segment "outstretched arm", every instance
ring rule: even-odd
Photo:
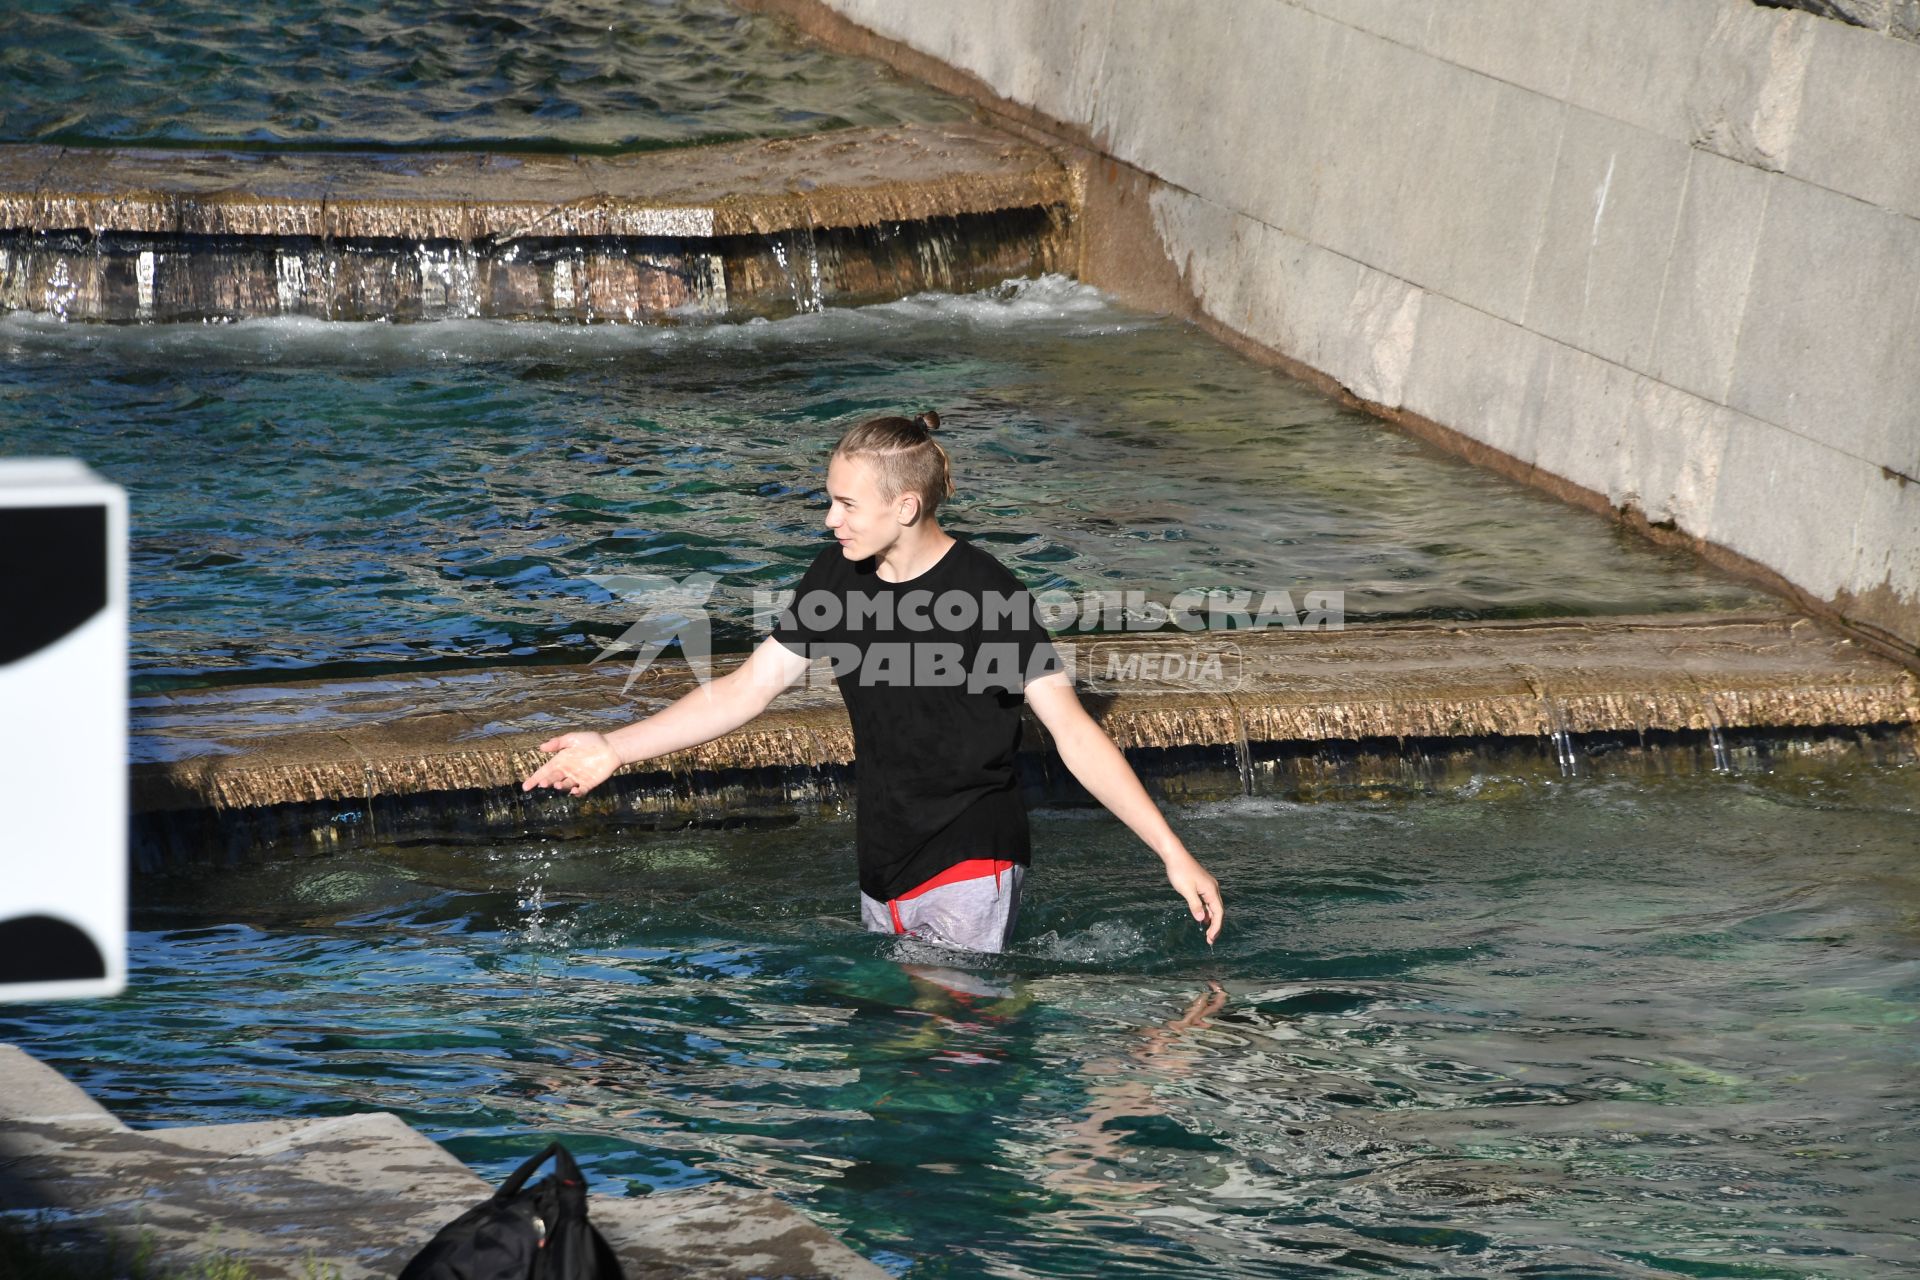
[[[1025,685],[1026,700],[1051,736],[1063,762],[1086,789],[1162,858],[1170,882],[1186,901],[1194,919],[1207,925],[1206,941],[1211,945],[1220,932],[1224,912],[1216,881],[1187,850],[1165,820],[1116,744],[1081,705],[1067,672],[1055,672]]]
[[[523,791],[547,785],[581,797],[623,766],[710,741],[744,724],[763,711],[771,700],[805,673],[809,661],[769,636],[741,666],[721,677],[699,685],[656,714],[606,735],[587,730],[561,734],[539,745],[553,756],[522,782]]]

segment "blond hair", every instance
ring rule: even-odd
[[[941,420],[930,410],[913,419],[901,417],[881,417],[864,421],[843,434],[833,451],[831,457],[864,458],[873,464],[879,487],[889,503],[905,492],[919,496],[921,515],[931,518],[942,501],[954,494],[950,457],[932,437]]]

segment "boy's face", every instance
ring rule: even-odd
[[[830,461],[827,480],[830,502],[824,524],[834,533],[846,558],[857,561],[883,553],[898,539],[902,526],[900,519],[901,499],[888,500],[879,486],[873,465],[865,459],[835,455]]]

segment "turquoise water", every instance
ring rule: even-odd
[[[1268,797],[1176,811],[1175,824],[1222,880],[1231,913],[1221,946],[1209,952],[1132,839],[1104,813],[1037,814],[1038,867],[1015,952],[981,968],[856,932],[848,824],[599,836],[567,843],[420,845],[141,881],[129,994],[113,1002],[0,1008],[0,1035],[47,1059],[137,1125],[395,1110],[493,1179],[553,1135],[584,1155],[597,1190],[643,1194],[719,1180],[775,1189],[898,1276],[1220,1275],[1894,1277],[1920,1271],[1920,773],[1881,765],[1841,773],[1621,782],[1485,778],[1422,800],[1292,806]],[[1593,517],[1459,464],[1172,324],[1138,317],[1065,280],[773,322],[673,329],[450,323],[408,327],[291,322],[83,329],[19,315],[0,319],[0,455],[78,455],[131,492],[135,692],[221,681],[585,661],[632,619],[588,574],[716,572],[721,646],[747,644],[750,591],[791,583],[819,546],[821,459],[841,424],[872,413],[940,409],[963,489],[946,516],[1040,588],[1344,590],[1348,619],[1535,617],[1767,607],[1771,602]],[[447,4],[182,1],[116,8],[34,0],[9,7],[0,58],[0,140],[106,144],[612,151],[965,115],[961,105],[710,0]]]
[[[406,326],[275,320],[220,326],[73,326],[20,314],[0,320],[0,455],[76,455],[129,489],[132,507],[133,666],[138,689],[220,681],[589,660],[632,622],[632,608],[587,579],[591,573],[717,574],[718,644],[739,649],[752,642],[752,591],[791,585],[822,544],[823,460],[840,427],[867,414],[939,409],[961,488],[942,520],[988,545],[1035,589],[1224,590],[1343,590],[1348,621],[1640,613],[1771,604],[1681,553],[1661,552],[1612,524],[1443,456],[1272,371],[1253,366],[1191,328],[1123,311],[1089,288],[1052,277],[966,297],[935,296],[766,323],[670,328],[453,322]]]
[[[96,5],[74,0],[18,0],[5,6],[6,37],[0,41],[0,141],[96,145],[216,145],[279,149],[410,147],[601,151],[814,132],[838,127],[965,118],[965,106],[869,63],[796,42],[773,20],[742,13],[723,0],[485,0],[455,4],[423,0],[159,0],[134,5]]]
[[[101,1004],[0,1009],[0,1036],[45,1057],[133,1123],[164,1125],[393,1109],[494,1179],[554,1134],[585,1155],[597,1190],[638,1194],[718,1180],[774,1188],[895,1273],[911,1277],[1171,1275],[1204,1266],[1230,1276],[1899,1277],[1920,1263],[1920,867],[1920,773],[1891,766],[1835,775],[1570,784],[1491,778],[1415,803],[1297,806],[1261,799],[1173,811],[1175,826],[1221,878],[1230,914],[1210,954],[1136,843],[1103,813],[1037,814],[1035,876],[1015,953],[982,971],[935,973],[941,960],[855,931],[850,827],[606,836],[565,844],[423,846],[142,882],[130,994]]]

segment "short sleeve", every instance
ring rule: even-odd
[[[997,566],[995,589],[1011,607],[988,610],[981,636],[981,643],[1013,658],[1019,679],[995,683],[1010,693],[1017,693],[1034,680],[1066,668],[1041,619],[1039,607],[1031,591],[1003,566]]]
[[[841,554],[837,546],[829,546],[822,549],[795,587],[793,598],[781,612],[771,632],[772,637],[802,657],[812,657],[811,645],[827,640],[829,636],[825,630],[809,625],[807,619],[815,615],[801,606],[813,592],[832,592],[832,558],[839,558]]]
[[[1014,638],[1019,648],[1023,687],[1037,679],[1064,669],[1061,658],[1039,616],[1039,608],[1031,592],[1022,584],[1020,591],[1025,608],[1017,615]],[[1019,618],[1024,618],[1024,626],[1019,622]]]

